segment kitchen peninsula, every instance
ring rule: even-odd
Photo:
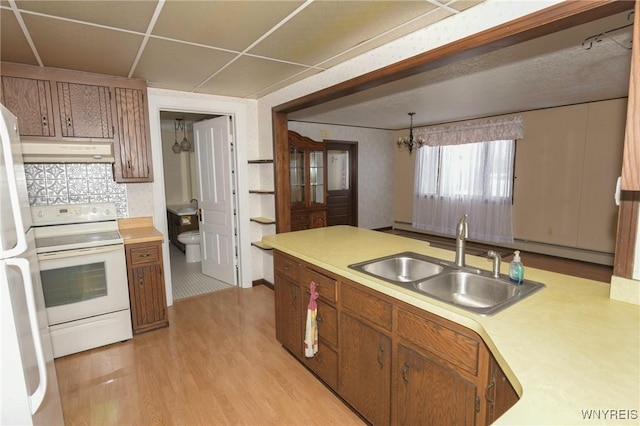
[[[479,316],[353,270],[348,265],[405,251],[410,251],[451,261],[454,256],[453,252],[431,247],[426,242],[359,228],[339,226],[265,236],[263,242],[290,259],[294,258],[352,283],[357,283],[369,294],[392,298],[420,311],[468,329],[480,336],[519,396],[518,401],[495,424],[594,424],[637,424],[640,412],[640,310],[638,306],[609,299],[609,286],[603,283],[525,267],[525,278],[544,283],[546,288],[493,316]],[[467,255],[467,264],[487,270],[492,266],[489,259]],[[343,293],[336,291],[338,305]],[[502,274],[506,272],[508,265],[502,264]],[[479,394],[484,395],[484,389],[477,389]],[[338,279],[337,285],[344,284]]]

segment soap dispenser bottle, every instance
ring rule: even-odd
[[[516,250],[514,253],[514,257],[509,267],[509,277],[511,281],[517,284],[522,284],[524,277],[524,267],[521,261],[520,255],[520,251]]]

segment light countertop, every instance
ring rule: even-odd
[[[472,329],[482,337],[520,396],[520,400],[495,423],[508,425],[521,424],[549,425],[590,424],[638,424],[640,420],[640,306],[609,299],[609,284],[526,267],[527,258],[523,257],[526,279],[544,283],[547,287],[497,314],[485,317],[474,314],[350,269],[348,265],[404,251],[411,251],[448,260],[454,260],[454,252],[431,247],[425,242],[395,235],[347,226],[337,226],[266,236],[262,240],[268,245],[378,291]],[[466,255],[468,265],[491,271],[492,264],[490,259]],[[508,263],[503,261],[501,273],[508,273]],[[583,418],[588,413],[599,416],[599,420]],[[610,410],[616,410],[614,418]]]
[[[156,241],[163,241],[164,239],[162,233],[155,228],[151,217],[138,217],[140,218],[119,219],[118,221],[119,231],[123,239],[125,244],[131,244]]]

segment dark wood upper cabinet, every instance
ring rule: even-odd
[[[111,105],[111,92],[109,87],[97,85],[81,84],[66,82],[57,82],[58,102],[60,112],[62,137],[70,137],[114,140],[114,129]]]
[[[2,103],[17,116],[20,117],[19,126],[20,134],[24,136],[34,136],[51,137],[55,136],[53,100],[50,81],[31,78],[24,78],[12,76],[1,76],[2,88]]]
[[[146,104],[147,88],[145,81],[112,76],[10,63],[2,63],[2,103],[17,116],[21,135],[35,141],[48,143],[101,142],[113,144],[114,161],[114,178],[117,183],[149,182],[153,181],[148,109]]]
[[[114,90],[115,94],[116,113],[118,128],[118,136],[114,146],[114,151],[116,158],[114,166],[114,172],[116,180],[122,182],[151,182],[153,178],[148,114],[145,102],[145,91],[141,89],[116,87]]]

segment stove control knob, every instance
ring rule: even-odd
[[[97,213],[97,208],[95,207],[92,208],[92,213],[95,213],[93,214]]]
[[[43,211],[41,210],[39,210],[37,214],[39,218],[40,217],[43,217],[45,215]]]
[[[106,216],[110,216],[111,212],[110,213],[110,209],[106,209],[104,212],[104,213]]]

